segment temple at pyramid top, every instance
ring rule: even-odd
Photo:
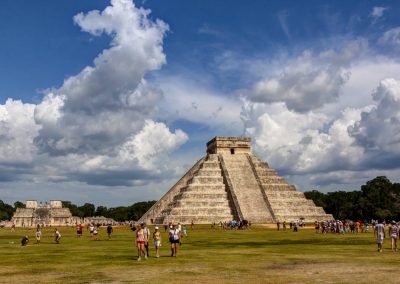
[[[309,222],[332,219],[332,215],[326,214],[322,208],[315,206],[314,202],[305,198],[304,193],[296,190],[295,186],[290,184],[265,162],[251,154],[251,137],[226,137],[218,136],[207,142],[207,153],[190,168],[164,196],[145,213],[139,221],[160,224],[166,224],[170,222],[194,223],[209,223],[234,220],[247,220],[253,223],[266,223],[302,220]]]
[[[228,137],[218,136],[215,137],[207,143],[207,154],[221,154],[228,153],[233,154],[242,153],[246,153],[251,154],[251,137]]]

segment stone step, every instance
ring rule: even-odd
[[[180,200],[175,202],[175,206],[180,208],[189,207],[194,207],[192,208],[199,207],[212,207],[225,208],[229,208],[229,202],[226,200],[222,199],[218,200],[218,199],[211,201],[207,201],[192,199],[183,199],[185,200]]]
[[[182,194],[185,193],[205,194],[218,194],[225,193],[227,192],[223,189],[205,189],[201,190],[197,188],[193,189],[191,188],[189,188],[184,191],[182,191]]]
[[[206,200],[210,200],[210,201],[220,198],[228,199],[228,196],[226,192],[222,193],[215,194],[201,193],[187,192],[185,192],[180,194],[176,197],[185,198],[197,198]]]
[[[315,206],[314,202],[311,200],[306,199],[288,200],[284,199],[286,200],[282,200],[270,201],[272,207],[273,206],[275,208],[283,207],[300,206]]]
[[[224,215],[226,216],[231,214],[231,212],[229,208],[225,208],[207,207],[200,207],[198,208],[175,208],[171,210],[170,209],[169,215],[183,216],[186,215],[202,215],[207,216],[220,215]]]
[[[269,167],[268,163],[263,161],[252,155],[250,157],[253,163],[256,168],[256,169],[260,167],[261,168],[266,169],[264,168],[269,168]]]
[[[264,169],[257,171],[257,173],[260,178],[264,176],[278,176],[277,173],[278,172],[274,169],[268,168],[269,169]]]
[[[211,184],[204,185],[200,184],[194,184],[192,183],[187,186],[182,188],[182,192],[184,191],[189,192],[187,191],[197,192],[201,192],[210,190],[212,191],[216,191],[225,192],[225,186],[223,183]]]
[[[305,198],[304,194],[303,192],[295,191],[265,191],[268,197],[268,199],[275,199],[300,198]]]
[[[173,215],[167,216],[163,219],[163,223],[169,223],[169,222],[185,224],[189,224],[194,220],[195,220],[195,224],[208,224],[213,223],[209,221],[212,220],[217,223],[221,222],[230,221],[234,219],[233,215],[229,214],[227,215],[206,216],[196,215],[191,215],[179,216]]]
[[[266,184],[288,184],[288,183],[285,178],[278,176],[261,176],[260,179],[261,183]]]
[[[208,177],[196,176],[189,180],[189,183],[196,184],[210,184],[223,183],[223,179],[222,176],[212,177]]]
[[[219,162],[204,162],[202,166],[202,169],[220,169],[220,165]]]
[[[213,169],[209,170],[210,169],[204,170],[206,169],[202,169],[197,172],[196,176],[207,177],[216,177],[214,176],[222,177],[222,173],[220,169],[218,168],[214,170]]]
[[[296,191],[296,187],[294,185],[286,184],[267,184],[262,182],[263,190],[264,188],[265,192],[282,191],[287,191],[291,192],[292,191]]]
[[[218,154],[208,154],[207,159],[207,161],[217,161],[218,163],[219,159]]]

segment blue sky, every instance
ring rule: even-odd
[[[219,1],[115,1],[6,1],[1,2],[0,15],[0,129],[0,198],[10,202],[32,198],[42,200],[62,198],[79,203],[92,202],[109,205],[128,204],[136,201],[159,198],[187,168],[205,153],[205,143],[216,135],[248,135],[252,137],[254,152],[303,190],[318,189],[323,191],[358,189],[360,185],[378,175],[386,175],[398,182],[400,159],[400,115],[397,107],[400,103],[400,19],[400,5],[394,1]],[[148,141],[169,141],[162,144]]]

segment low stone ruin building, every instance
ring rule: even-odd
[[[27,200],[25,208],[19,208],[18,207],[11,220],[11,223],[18,227],[31,227],[36,226],[39,224],[42,226],[69,226],[80,222],[80,218],[72,216],[69,208],[62,208],[62,201],[52,201],[48,204],[41,204],[34,200]]]
[[[333,219],[332,215],[326,214],[322,208],[315,205],[313,201],[305,198],[304,193],[296,190],[295,186],[290,184],[265,162],[251,154],[251,139],[239,137],[216,137],[207,143],[207,155],[199,160],[148,212],[143,215],[139,222],[144,222],[160,224],[172,222],[191,223],[208,223],[235,220],[247,220],[253,223],[269,223],[302,220],[309,222]]]
[[[95,216],[93,217],[88,217],[84,218],[83,223],[84,224],[93,224],[97,225],[98,224],[103,225],[107,225],[109,224],[114,225],[118,224],[115,220],[111,218],[107,218],[103,216]]]

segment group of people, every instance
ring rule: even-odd
[[[324,221],[320,222],[315,220],[315,227],[316,233],[326,234],[329,233],[343,234],[350,233],[357,234],[363,232],[368,232],[369,230],[370,224],[367,219],[363,221],[359,220],[355,221],[349,220],[332,220],[328,221]],[[375,221],[371,221],[372,226],[375,226]]]
[[[292,232],[298,232],[298,228],[301,227],[305,226],[305,224],[303,220],[295,220],[297,221],[293,221],[289,222],[289,229],[292,230],[294,231]],[[282,227],[283,232],[287,230],[287,222],[285,221],[281,222],[279,220],[276,224],[277,226],[277,230],[280,231]]]
[[[99,229],[101,225],[100,224],[96,224],[90,223],[87,226],[87,230],[88,230],[90,235],[94,240],[98,240]],[[82,237],[84,228],[82,224],[77,224],[76,227],[76,234],[78,238]],[[113,228],[111,224],[109,223],[106,228],[108,239],[110,240],[113,232]]]
[[[36,242],[38,245],[41,241],[42,234],[40,225],[38,224],[36,228],[35,236],[36,238]],[[54,240],[56,244],[59,244],[61,239],[61,234],[57,228],[55,228],[54,233]],[[24,246],[28,245],[29,241],[29,238],[26,234],[21,240],[21,245]]]
[[[388,233],[390,237],[391,241],[391,248],[393,252],[397,252],[397,240],[400,236],[400,230],[399,232],[400,224],[400,223],[396,223],[396,221],[392,221],[391,223],[387,225],[384,221],[378,221],[374,226],[374,235],[375,235],[378,247],[378,252],[382,252],[382,248],[383,242],[386,237],[385,227],[389,228],[388,229]]]
[[[233,220],[229,221],[220,221],[219,224],[220,229],[247,229],[251,227],[251,222],[247,220],[235,221],[237,220]],[[216,223],[214,221],[210,227],[214,229],[216,227]]]
[[[329,233],[342,234],[344,235],[348,233],[356,234],[361,233],[366,233],[369,231],[370,225],[373,229],[377,244],[378,248],[378,252],[382,252],[382,248],[383,242],[386,237],[386,227],[391,240],[391,250],[395,252],[397,251],[397,240],[400,236],[400,224],[393,220],[388,224],[383,220],[371,220],[371,223],[367,220],[362,221],[360,220],[355,221],[347,220],[342,221],[340,220],[334,220],[330,221],[325,221],[321,222],[315,221],[315,227],[316,233],[326,234]]]
[[[132,231],[136,231],[136,243],[138,255],[137,260],[140,261],[143,257],[147,260],[149,256],[149,246],[151,235],[153,240],[156,256],[154,257],[159,258],[160,256],[160,248],[162,244],[162,235],[160,231],[158,226],[155,226],[152,236],[150,230],[145,223],[141,223],[138,227],[132,227]],[[170,244],[171,252],[171,257],[176,257],[178,252],[178,247],[181,243],[182,237],[187,237],[186,229],[186,225],[182,226],[179,222],[178,224],[172,223],[166,226],[169,228],[168,239]],[[165,232],[166,228],[164,224]]]

